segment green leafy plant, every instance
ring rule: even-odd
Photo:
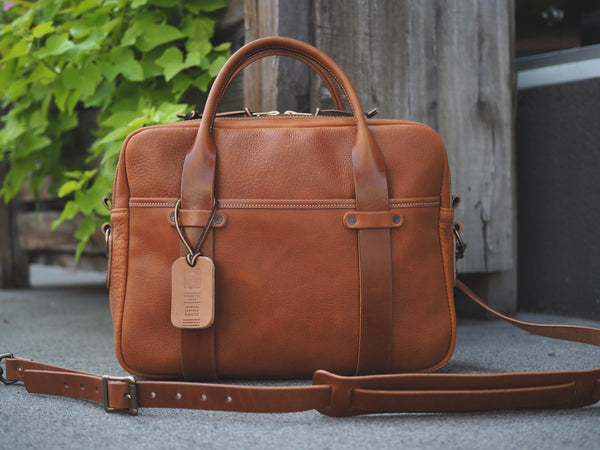
[[[186,112],[190,104],[197,104],[229,55],[229,43],[212,46],[217,11],[227,6],[223,0],[40,0],[4,2],[0,17],[0,88],[3,127],[0,131],[0,161],[7,160],[11,166],[0,190],[0,194],[7,203],[27,185],[36,193],[43,187],[52,194],[68,199],[61,216],[52,226],[83,215],[76,236],[80,241],[77,251],[78,258],[90,237],[109,216],[101,201],[110,191],[120,147],[127,134],[141,126],[174,121],[178,112]],[[82,128],[93,134],[83,143],[79,136]]]

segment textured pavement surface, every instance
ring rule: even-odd
[[[458,414],[405,414],[368,416],[340,419],[325,417],[314,411],[289,414],[250,414],[157,409],[141,409],[138,417],[118,413],[106,414],[100,404],[65,398],[28,394],[21,385],[0,386],[0,449],[39,448],[246,448],[419,448],[566,449],[600,449],[600,404],[575,410],[498,412]],[[17,356],[98,373],[125,376],[114,355],[107,291],[102,287],[103,274],[66,271],[62,269],[34,267],[31,273],[35,288],[24,290],[0,290],[0,353],[11,352]],[[533,336],[500,321],[459,320],[456,354],[442,372],[455,373],[586,369],[600,365],[600,348]],[[600,323],[542,315],[520,314],[522,320],[578,324],[600,327]],[[263,382],[270,385],[285,385],[285,382]]]

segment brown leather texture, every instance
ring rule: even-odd
[[[128,136],[121,153],[113,190],[110,298],[117,358],[130,373],[157,378],[183,378],[182,365],[209,362],[208,373],[223,377],[308,377],[318,368],[341,374],[431,371],[444,365],[451,356],[455,343],[453,214],[448,163],[443,143],[432,129],[422,124],[398,120],[366,119],[351,85],[337,66],[312,47],[280,38],[255,43],[226,65],[213,86],[202,120],[142,128]],[[272,116],[215,118],[220,100],[235,71],[264,54],[298,54],[346,94],[355,117]],[[200,251],[213,259],[215,268],[215,312],[211,330],[180,330],[171,324],[171,265],[186,253],[170,218],[179,197],[182,201],[184,236],[195,244],[216,198],[216,213],[227,220],[211,227]],[[355,212],[356,224],[348,222]]]

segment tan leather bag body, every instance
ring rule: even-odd
[[[309,377],[317,368],[347,375],[432,370],[445,364],[453,351],[455,332],[453,300],[454,270],[454,243],[449,169],[443,143],[434,131],[423,124],[405,121],[366,119],[350,81],[332,60],[308,44],[280,38],[252,42],[229,59],[210,92],[203,119],[138,129],[127,138],[120,157],[113,192],[110,297],[117,357],[126,370],[147,377],[183,377],[191,379],[212,379],[218,377]],[[324,117],[288,115],[214,118],[228,83],[244,66],[261,57],[275,54],[290,56],[310,65],[326,80],[337,103],[341,92],[348,98],[352,117]],[[213,212],[214,217],[198,253],[214,261],[214,318],[209,326],[195,329],[177,328],[171,321],[172,265],[181,257],[194,255],[193,248]],[[175,226],[175,214],[192,253],[185,248]]]

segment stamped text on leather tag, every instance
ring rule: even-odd
[[[190,267],[185,257],[181,257],[172,264],[172,271],[171,322],[176,328],[191,329],[200,329],[210,327],[214,319],[214,306],[215,290],[214,265],[212,259],[205,257],[198,257],[194,266]]]

